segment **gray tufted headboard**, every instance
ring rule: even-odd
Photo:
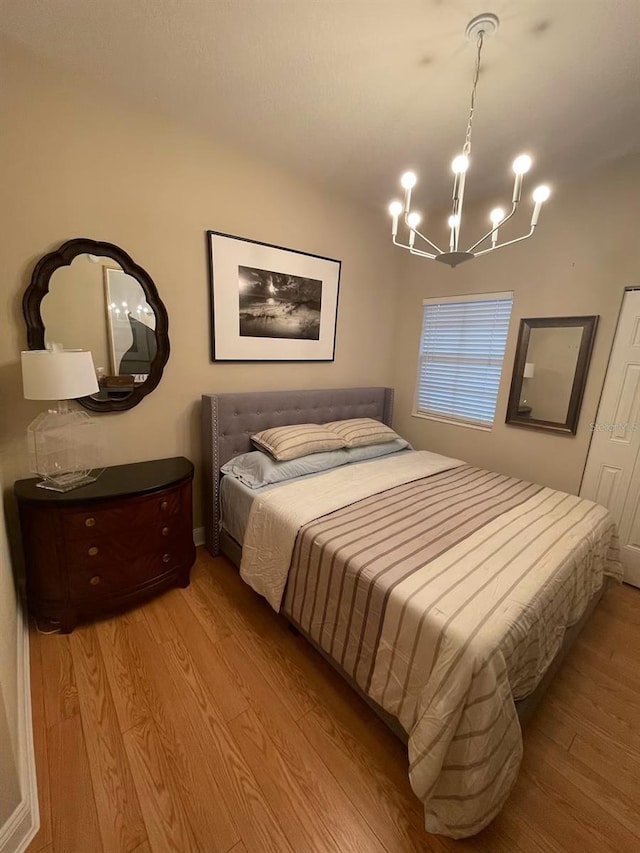
[[[381,387],[331,389],[214,394],[202,396],[202,430],[204,469],[204,500],[206,547],[214,556],[220,553],[219,508],[219,495],[220,467],[234,456],[253,450],[249,436],[268,427],[310,422],[319,423],[358,417],[371,417],[390,425],[393,407],[393,389]]]

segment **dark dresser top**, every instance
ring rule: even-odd
[[[38,477],[15,481],[14,493],[17,498],[33,503],[70,506],[88,501],[112,498],[123,496],[135,496],[160,490],[192,478],[194,465],[184,457],[170,458],[106,467],[94,483],[64,493],[36,487],[42,478]]]

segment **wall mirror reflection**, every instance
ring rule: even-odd
[[[166,311],[148,274],[138,266],[119,248],[109,244],[81,239],[70,241],[38,263],[23,301],[30,349],[41,349],[52,343],[60,344],[67,349],[91,350],[99,384],[99,392],[80,401],[85,407],[98,411],[110,411],[131,408],[158,384],[169,353]]]
[[[521,320],[506,420],[510,424],[575,434],[577,426],[598,317],[594,315],[578,317],[530,318]]]

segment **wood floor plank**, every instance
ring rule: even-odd
[[[336,850],[349,848],[340,848],[336,839],[325,824],[312,794],[307,787],[299,784],[299,772],[295,772],[289,762],[282,757],[253,711],[249,709],[230,722],[229,726],[247,761],[257,778],[265,797],[279,816],[282,829],[295,853],[331,853]]]
[[[623,585],[612,587],[604,597],[602,603],[599,608],[602,613],[605,613],[620,621],[628,623],[636,628],[640,628],[640,589],[624,584]]]
[[[48,765],[51,787],[52,836],[55,853],[104,853],[111,853],[103,848],[81,721],[79,714],[57,722],[48,728]]]
[[[180,595],[171,600],[171,607],[165,611],[166,618],[171,619],[176,627],[171,644],[180,650],[183,661],[189,658],[192,670],[197,670],[201,677],[210,687],[211,692],[215,695],[216,704],[225,720],[230,720],[248,708],[247,700],[222,660],[221,655],[216,645],[211,645],[210,638],[198,620],[193,618],[193,614],[186,600]]]
[[[423,819],[418,803],[407,782],[404,790],[399,790],[377,766],[376,755],[340,728],[319,709],[314,709],[303,717],[298,724],[310,744],[331,772],[342,790],[365,819],[387,850],[421,851],[442,849],[437,845],[432,846],[425,838]]]
[[[181,589],[172,589],[149,601],[141,611],[146,628],[157,643],[161,643],[180,635],[178,629],[170,614],[176,603],[181,600]]]
[[[190,719],[183,711],[182,692],[167,675],[167,668],[162,646],[153,641],[144,624],[130,627],[130,639],[142,662],[150,692],[155,696],[153,721],[162,747],[170,758],[171,770],[193,833],[202,850],[225,853],[240,839],[240,833],[221,793],[217,775],[217,769],[210,761],[210,754],[202,749],[202,721]]]
[[[293,852],[272,810],[262,792],[239,747],[225,723],[225,718],[207,681],[206,676],[198,671],[185,646],[174,640],[164,645],[164,660],[168,674],[173,680],[176,688],[182,688],[180,694],[182,713],[193,719],[199,719],[202,723],[202,737],[206,738],[208,762],[214,767],[220,784],[221,794],[230,812],[235,818],[250,849],[273,853]]]
[[[96,631],[104,663],[108,676],[115,708],[118,718],[121,732],[126,732],[129,728],[143,723],[162,711],[157,698],[151,690],[141,658],[130,638],[130,632],[138,625],[145,625],[144,620],[132,622],[115,617],[96,624]]]
[[[125,747],[132,771],[152,850],[164,853],[184,853],[198,850],[197,841],[191,826],[181,791],[175,778],[175,762],[167,747],[166,740],[161,739],[152,720],[146,718],[128,729],[123,736]]]
[[[48,744],[46,734],[47,727],[45,714],[44,695],[45,674],[42,670],[40,636],[32,623],[29,630],[29,644],[31,691],[32,721],[35,759],[36,763],[40,825],[28,848],[28,853],[46,853],[52,842],[51,802],[50,797],[50,777],[47,769],[48,761]],[[47,679],[51,673],[46,673]]]
[[[640,662],[636,662],[637,666],[629,665],[629,661],[621,659],[614,651],[607,655],[595,650],[591,644],[581,643],[568,655],[567,664],[582,672],[584,667],[588,667],[598,674],[606,676],[631,691],[631,696],[635,697],[640,691]]]
[[[569,752],[580,761],[582,766],[591,768],[592,772],[604,779],[606,784],[621,792],[630,800],[635,802],[637,811],[640,806],[640,754],[634,753],[624,744],[619,744],[594,732],[585,732],[576,735]],[[640,828],[640,819],[636,818],[636,826]]]
[[[104,849],[110,853],[130,853],[146,840],[147,834],[120,731],[117,717],[94,626],[83,626],[70,635],[70,645],[78,691],[80,709]]]
[[[207,635],[211,643],[215,645],[220,641],[231,635],[231,630],[222,616],[221,608],[212,604],[198,583],[192,582],[189,586],[179,591],[182,597]]]
[[[233,633],[235,640],[263,671],[268,672],[271,680],[280,687],[279,691],[294,719],[299,719],[312,707],[313,701],[308,694],[304,680],[287,653],[294,639],[283,620],[274,619],[274,612],[264,600],[259,598],[231,572],[224,571],[213,574],[200,581],[203,592],[212,604],[222,599],[228,602],[227,607],[232,607],[234,628]],[[239,583],[246,589],[238,588]],[[245,589],[250,593],[248,598]]]
[[[47,726],[51,726],[80,714],[77,693],[68,636],[60,634],[51,634],[47,640],[41,644],[42,666],[47,672],[48,676],[45,682],[44,691],[44,703]]]
[[[590,805],[580,816],[580,834],[586,849],[621,851],[637,850],[640,846],[640,827],[637,820],[637,804],[633,821],[638,832],[629,830],[629,805],[623,798],[611,795],[611,789],[588,768],[582,766],[569,752],[561,757],[551,741],[539,736],[529,744],[524,769],[539,782],[544,779],[544,787],[553,792],[556,802],[566,803],[571,811],[576,812],[580,803]]]
[[[316,804],[319,819],[331,835],[339,849],[372,853],[385,849],[371,829],[365,824],[356,808],[336,787],[332,777],[317,753],[313,750],[289,713],[282,697],[276,693],[268,679],[241,650],[238,646],[226,640],[220,644],[228,664],[237,675],[252,708],[229,723],[241,747],[253,748],[247,759],[258,779],[260,756],[264,750],[270,755],[270,763],[276,760],[282,784],[294,785],[304,798]],[[246,736],[246,741],[242,739],[242,731]],[[259,784],[266,782],[263,777]]]
[[[632,704],[619,702],[617,697],[610,697],[602,688],[598,689],[592,682],[568,666],[563,668],[561,675],[551,687],[549,692],[551,700],[558,698],[568,707],[576,718],[582,715],[586,724],[594,725],[602,731],[607,732],[613,739],[628,743],[636,751],[640,749],[640,719]]]
[[[577,726],[574,720],[568,719],[560,713],[554,713],[553,708],[549,703],[544,703],[527,727],[526,736],[531,736],[531,732],[541,732],[554,741],[558,747],[564,750],[569,750],[577,735]]]
[[[154,643],[147,631],[146,623],[122,624],[112,619],[97,626],[106,667],[110,674],[113,698],[120,720],[120,728],[127,736],[125,742],[138,788],[142,784],[147,764],[143,752],[146,743],[154,750],[155,766],[163,766],[159,758],[166,754],[169,765],[163,771],[171,775],[173,784],[165,787],[158,780],[145,780],[140,803],[151,842],[154,847],[158,840],[157,831],[150,826],[154,814],[166,811],[168,799],[173,803],[167,813],[167,831],[175,844],[186,837],[198,839],[197,843],[212,844],[208,836],[217,838],[211,850],[225,850],[238,839],[225,808],[212,810],[210,804],[220,799],[216,784],[206,766],[206,754],[202,753],[194,726],[187,726],[187,741],[183,742],[183,731],[176,731],[175,703],[167,692],[169,685],[160,654],[160,644]],[[203,804],[202,798],[208,794],[211,798],[209,804]],[[186,756],[189,746],[194,754],[193,758]]]

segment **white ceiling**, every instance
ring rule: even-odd
[[[412,166],[421,178],[415,196],[429,206],[447,201],[451,186],[450,162],[463,141],[475,52],[463,35],[466,22],[481,11],[493,11],[502,19],[499,33],[485,44],[467,190],[476,196],[509,190],[511,159],[523,150],[535,156],[534,180],[553,180],[587,171],[601,162],[640,149],[640,0],[338,0],[0,0],[0,32],[81,76],[258,155],[373,204],[382,206],[396,191],[398,174]]]

